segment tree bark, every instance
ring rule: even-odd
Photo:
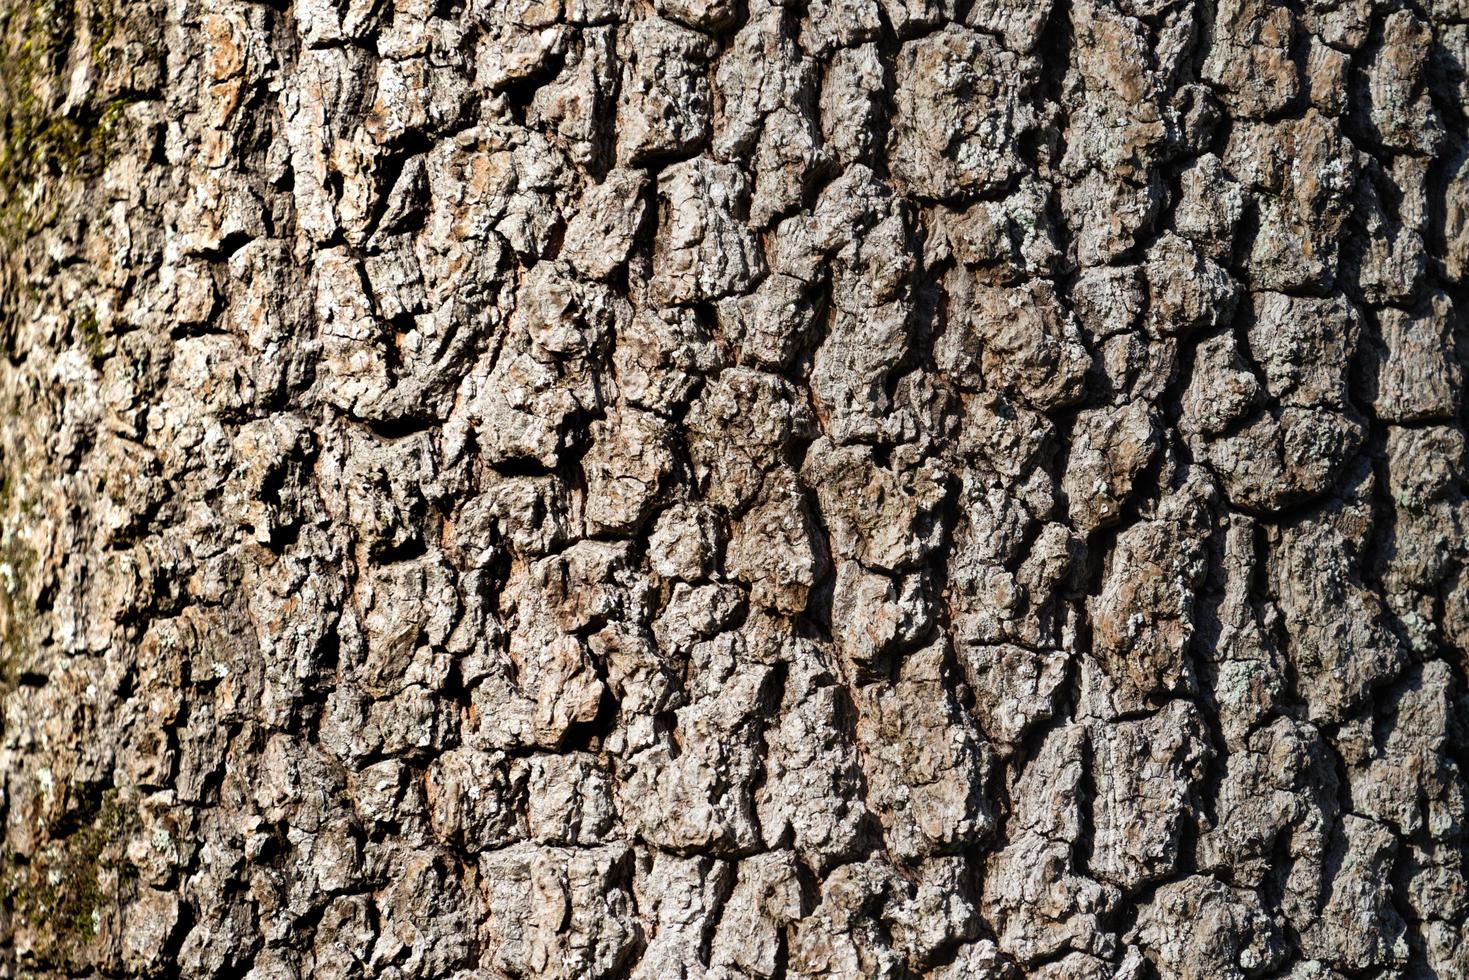
[[[1460,0],[218,0],[11,0],[0,14],[0,436],[1,972],[4,976],[724,978],[1445,978],[1469,976],[1464,767],[1469,761],[1469,583],[1463,399],[1469,247],[1469,8]]]

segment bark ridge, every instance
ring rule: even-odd
[[[296,978],[930,978],[934,980],[1353,980],[1469,977],[1464,765],[1469,764],[1469,586],[1463,390],[1469,262],[1469,5],[1456,0],[16,0],[0,12],[0,306],[0,975]]]

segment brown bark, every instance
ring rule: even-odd
[[[6,976],[389,977],[1443,978],[1469,976],[1464,826],[1469,618],[1462,384],[1469,257],[1469,9],[1452,0],[1288,4],[1259,0],[149,0],[15,0],[0,11],[0,452],[0,817],[0,973]]]

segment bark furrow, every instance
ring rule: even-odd
[[[0,977],[893,979],[951,980],[1425,980],[1469,977],[1465,765],[1469,765],[1469,549],[1463,375],[1469,356],[1469,5],[1449,0],[9,0],[0,23]]]

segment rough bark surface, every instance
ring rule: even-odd
[[[297,978],[859,978],[1314,980],[1469,977],[1465,816],[1469,582],[1463,392],[1469,264],[1469,5],[1452,0],[7,0],[0,8],[0,406],[3,681],[0,975]]]

